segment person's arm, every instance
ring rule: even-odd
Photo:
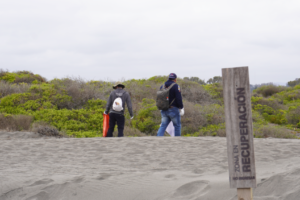
[[[112,103],[112,94],[110,94],[108,101],[107,101],[105,113],[108,114],[112,105],[113,101]]]
[[[129,93],[126,92],[126,102],[128,109],[128,110],[132,119],[133,116],[132,106],[131,99]]]
[[[175,95],[176,93],[175,98],[175,100],[177,104],[179,107],[177,108],[182,109],[183,107],[182,97],[181,93],[180,86],[179,87],[176,83],[176,85],[174,85],[175,89]]]

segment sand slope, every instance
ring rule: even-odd
[[[226,138],[203,137],[195,138],[148,137],[138,138],[88,138],[84,139],[64,138],[60,139],[52,138],[40,138],[37,134],[27,133],[2,133],[0,135],[0,200],[58,200],[62,199],[111,200],[185,200],[189,199],[198,200],[213,200],[236,199],[236,189],[229,189],[227,163]],[[299,184],[300,180],[300,140],[272,139],[254,139],[258,184],[258,188],[253,191],[256,200],[299,200],[300,190]]]

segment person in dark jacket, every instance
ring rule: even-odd
[[[184,109],[182,101],[182,97],[180,88],[178,84],[176,84],[170,89],[169,94],[169,99],[170,105],[169,109],[165,111],[161,109],[161,125],[158,131],[157,136],[164,136],[164,133],[166,129],[170,122],[171,121],[172,121],[174,126],[175,132],[175,136],[181,136],[181,117],[184,113]],[[169,80],[164,83],[166,88],[168,88],[171,84],[176,83],[177,79],[177,75],[175,73],[171,73],[169,76]],[[162,85],[161,88],[163,87]]]
[[[113,137],[113,133],[115,126],[116,122],[117,123],[118,131],[118,137],[123,137],[124,135],[123,133],[125,121],[124,113],[125,109],[125,107],[126,103],[132,120],[133,118],[132,106],[130,96],[125,90],[123,90],[125,87],[122,83],[118,82],[117,84],[113,86],[114,91],[112,91],[107,102],[106,109],[104,113],[105,114],[109,113],[109,128],[107,133],[107,137]],[[113,104],[114,102],[119,96],[122,100],[122,106],[123,110],[119,111],[114,110],[113,108]]]

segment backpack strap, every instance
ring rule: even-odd
[[[173,83],[167,88],[165,84],[166,83],[163,83],[162,88],[166,89],[170,88],[170,89],[177,83]]]
[[[171,88],[170,89],[177,83],[173,83],[167,88]]]
[[[175,97],[173,100],[169,105],[170,105],[175,101]]]
[[[177,83],[173,83],[168,87],[169,89],[169,90]],[[168,105],[170,105],[174,102],[176,98],[172,99],[174,100]]]

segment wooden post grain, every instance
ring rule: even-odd
[[[252,188],[238,188],[237,190],[237,194],[238,200],[253,200]]]
[[[238,200],[252,200],[252,188],[256,188],[256,178],[255,163],[253,139],[252,115],[251,104],[251,98],[248,67],[237,67],[235,68],[228,68],[222,69],[223,88],[226,126],[227,148],[229,172],[229,180],[231,188],[238,188]]]

